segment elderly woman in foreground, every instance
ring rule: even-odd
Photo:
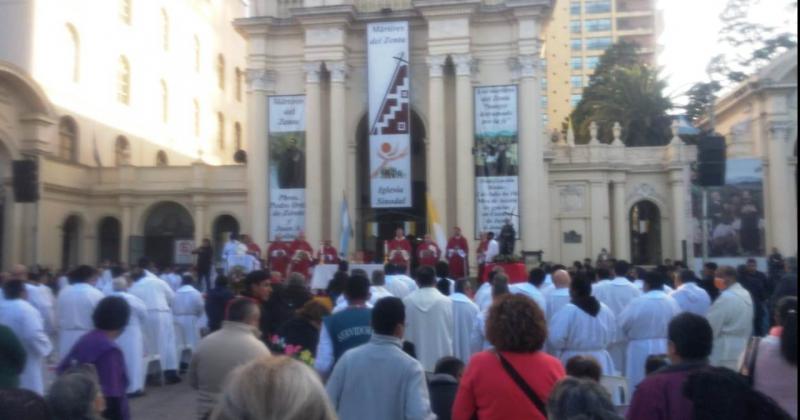
[[[229,377],[220,402],[211,415],[210,420],[231,420],[248,419],[271,420],[336,420],[336,415],[328,400],[325,390],[314,371],[299,361],[283,356],[262,358],[237,368]]]
[[[536,420],[547,420],[545,404],[555,384],[566,374],[559,360],[541,351],[547,336],[546,320],[542,311],[530,298],[518,295],[509,295],[496,300],[490,308],[486,325],[486,337],[495,349],[477,353],[471,358],[458,391],[453,410],[453,420],[468,420],[476,416],[482,420],[521,418]]]

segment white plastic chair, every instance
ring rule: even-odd
[[[612,401],[616,406],[624,406],[629,404],[630,398],[628,391],[628,385],[626,377],[605,375],[601,379],[601,384],[609,393],[611,395]]]

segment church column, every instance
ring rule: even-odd
[[[592,258],[599,254],[604,247],[608,251],[611,247],[610,240],[609,199],[608,188],[608,183],[601,181],[591,181],[590,187],[591,199],[590,203],[591,209],[591,256]]]
[[[346,89],[346,81],[349,70],[345,62],[326,63],[330,74],[330,166],[329,183],[330,181],[329,199],[331,207],[330,216],[330,231],[325,239],[331,239],[337,248],[340,232],[340,205],[347,188],[347,168],[353,164],[349,159],[346,125],[346,112],[347,108]],[[349,250],[339,250],[345,252],[349,254]]]
[[[787,157],[792,155],[789,149],[791,124],[787,122],[774,122],[769,126],[768,149],[767,187],[765,200],[770,204],[766,207],[770,212],[765,215],[768,228],[767,232],[766,253],[771,252],[771,247],[777,247],[783,255],[794,255],[797,250],[796,200],[792,197],[795,193],[794,176],[791,172]]]
[[[464,236],[470,240],[476,238],[475,227],[474,161],[472,151],[474,140],[473,109],[472,69],[474,61],[470,54],[460,54],[452,56],[456,69],[456,128],[456,155],[454,160],[457,180],[456,193],[456,222],[462,229]]]
[[[547,259],[550,254],[549,241],[551,224],[549,204],[549,176],[543,152],[542,122],[539,98],[541,94],[540,81],[537,72],[539,65],[539,58],[535,55],[523,55],[518,58],[520,75],[519,86],[519,200],[520,204],[522,251],[545,251],[544,258]]]
[[[130,240],[132,224],[131,205],[127,200],[121,200],[122,208],[120,224],[121,224],[121,242],[120,259],[123,261],[127,261],[129,265],[137,263],[136,261],[129,261],[130,255]]]
[[[626,185],[625,180],[614,180],[612,183],[613,192],[612,190],[613,204],[612,208],[613,226],[613,247],[612,254],[619,259],[630,260],[630,229],[627,210],[625,200],[625,193]]]
[[[683,241],[687,239],[687,256],[690,244],[687,237],[685,208],[686,194],[682,170],[676,171],[671,171],[669,175],[669,182],[671,198],[671,207],[670,205],[672,231],[673,233],[671,240],[673,244],[672,257],[675,260],[683,260]]]
[[[274,92],[274,72],[262,69],[252,69],[247,71],[248,93],[248,138],[247,142],[248,154],[247,176],[248,180],[248,199],[250,218],[250,235],[255,243],[264,246],[268,240],[268,224],[269,202],[268,198],[269,180],[269,163],[267,135],[268,121],[267,98],[269,94]],[[196,232],[201,230],[196,228]]]
[[[195,246],[200,246],[204,237],[207,237],[205,216],[206,214],[206,204],[204,198],[196,195],[193,199],[193,208],[194,230],[194,238]],[[252,236],[255,241],[255,235],[252,235]]]
[[[443,73],[446,56],[442,55],[434,55],[427,58],[429,70],[429,130],[428,140],[429,146],[427,160],[428,167],[427,176],[429,193],[434,201],[441,225],[447,232],[448,228],[447,211],[447,189],[446,182],[447,164],[445,122],[445,109],[444,98],[445,94]]]
[[[316,248],[322,239],[322,197],[321,182],[322,178],[321,163],[322,134],[321,127],[321,87],[320,82],[321,62],[310,62],[305,64],[306,80],[306,145],[305,149],[306,157],[306,205],[305,232],[309,243]]]

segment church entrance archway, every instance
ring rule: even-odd
[[[80,240],[82,228],[81,219],[77,216],[73,215],[66,218],[62,226],[62,256],[61,263],[62,269],[68,270],[76,267],[80,261]]]
[[[174,202],[162,202],[153,206],[147,216],[144,229],[145,238],[144,243],[144,255],[150,258],[159,267],[170,265],[174,264],[175,241],[184,239],[192,240],[194,233],[194,223],[190,214],[183,206]]]
[[[638,265],[656,265],[660,264],[662,260],[661,227],[661,216],[660,211],[657,205],[650,201],[645,200],[635,203],[630,211],[631,249],[632,263]]]
[[[368,120],[367,115],[362,116],[356,131],[357,153],[356,176],[357,193],[356,226],[357,249],[364,251],[366,261],[383,262],[383,241],[393,238],[396,228],[403,227],[407,236],[422,238],[427,231],[427,221],[426,198],[427,182],[426,171],[427,163],[425,138],[426,130],[423,121],[415,111],[411,109],[411,153],[412,207],[392,209],[373,209],[371,205],[370,188],[370,178]],[[412,241],[412,246],[416,243]]]
[[[217,261],[221,259],[223,247],[228,240],[232,233],[240,234],[240,226],[238,221],[233,216],[227,215],[221,215],[214,220],[213,227],[213,240],[212,238],[214,252],[214,256]]]
[[[99,262],[103,262],[108,261],[114,263],[120,263],[121,225],[119,220],[113,217],[105,217],[98,223],[98,258]]]

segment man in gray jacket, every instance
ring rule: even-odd
[[[403,302],[396,297],[386,297],[378,301],[372,311],[371,321],[373,330],[372,338],[368,343],[347,351],[337,363],[326,386],[328,394],[341,420],[379,419],[388,420],[426,420],[435,418],[431,411],[429,397],[422,365],[402,351],[402,339],[405,327],[405,308]]]

